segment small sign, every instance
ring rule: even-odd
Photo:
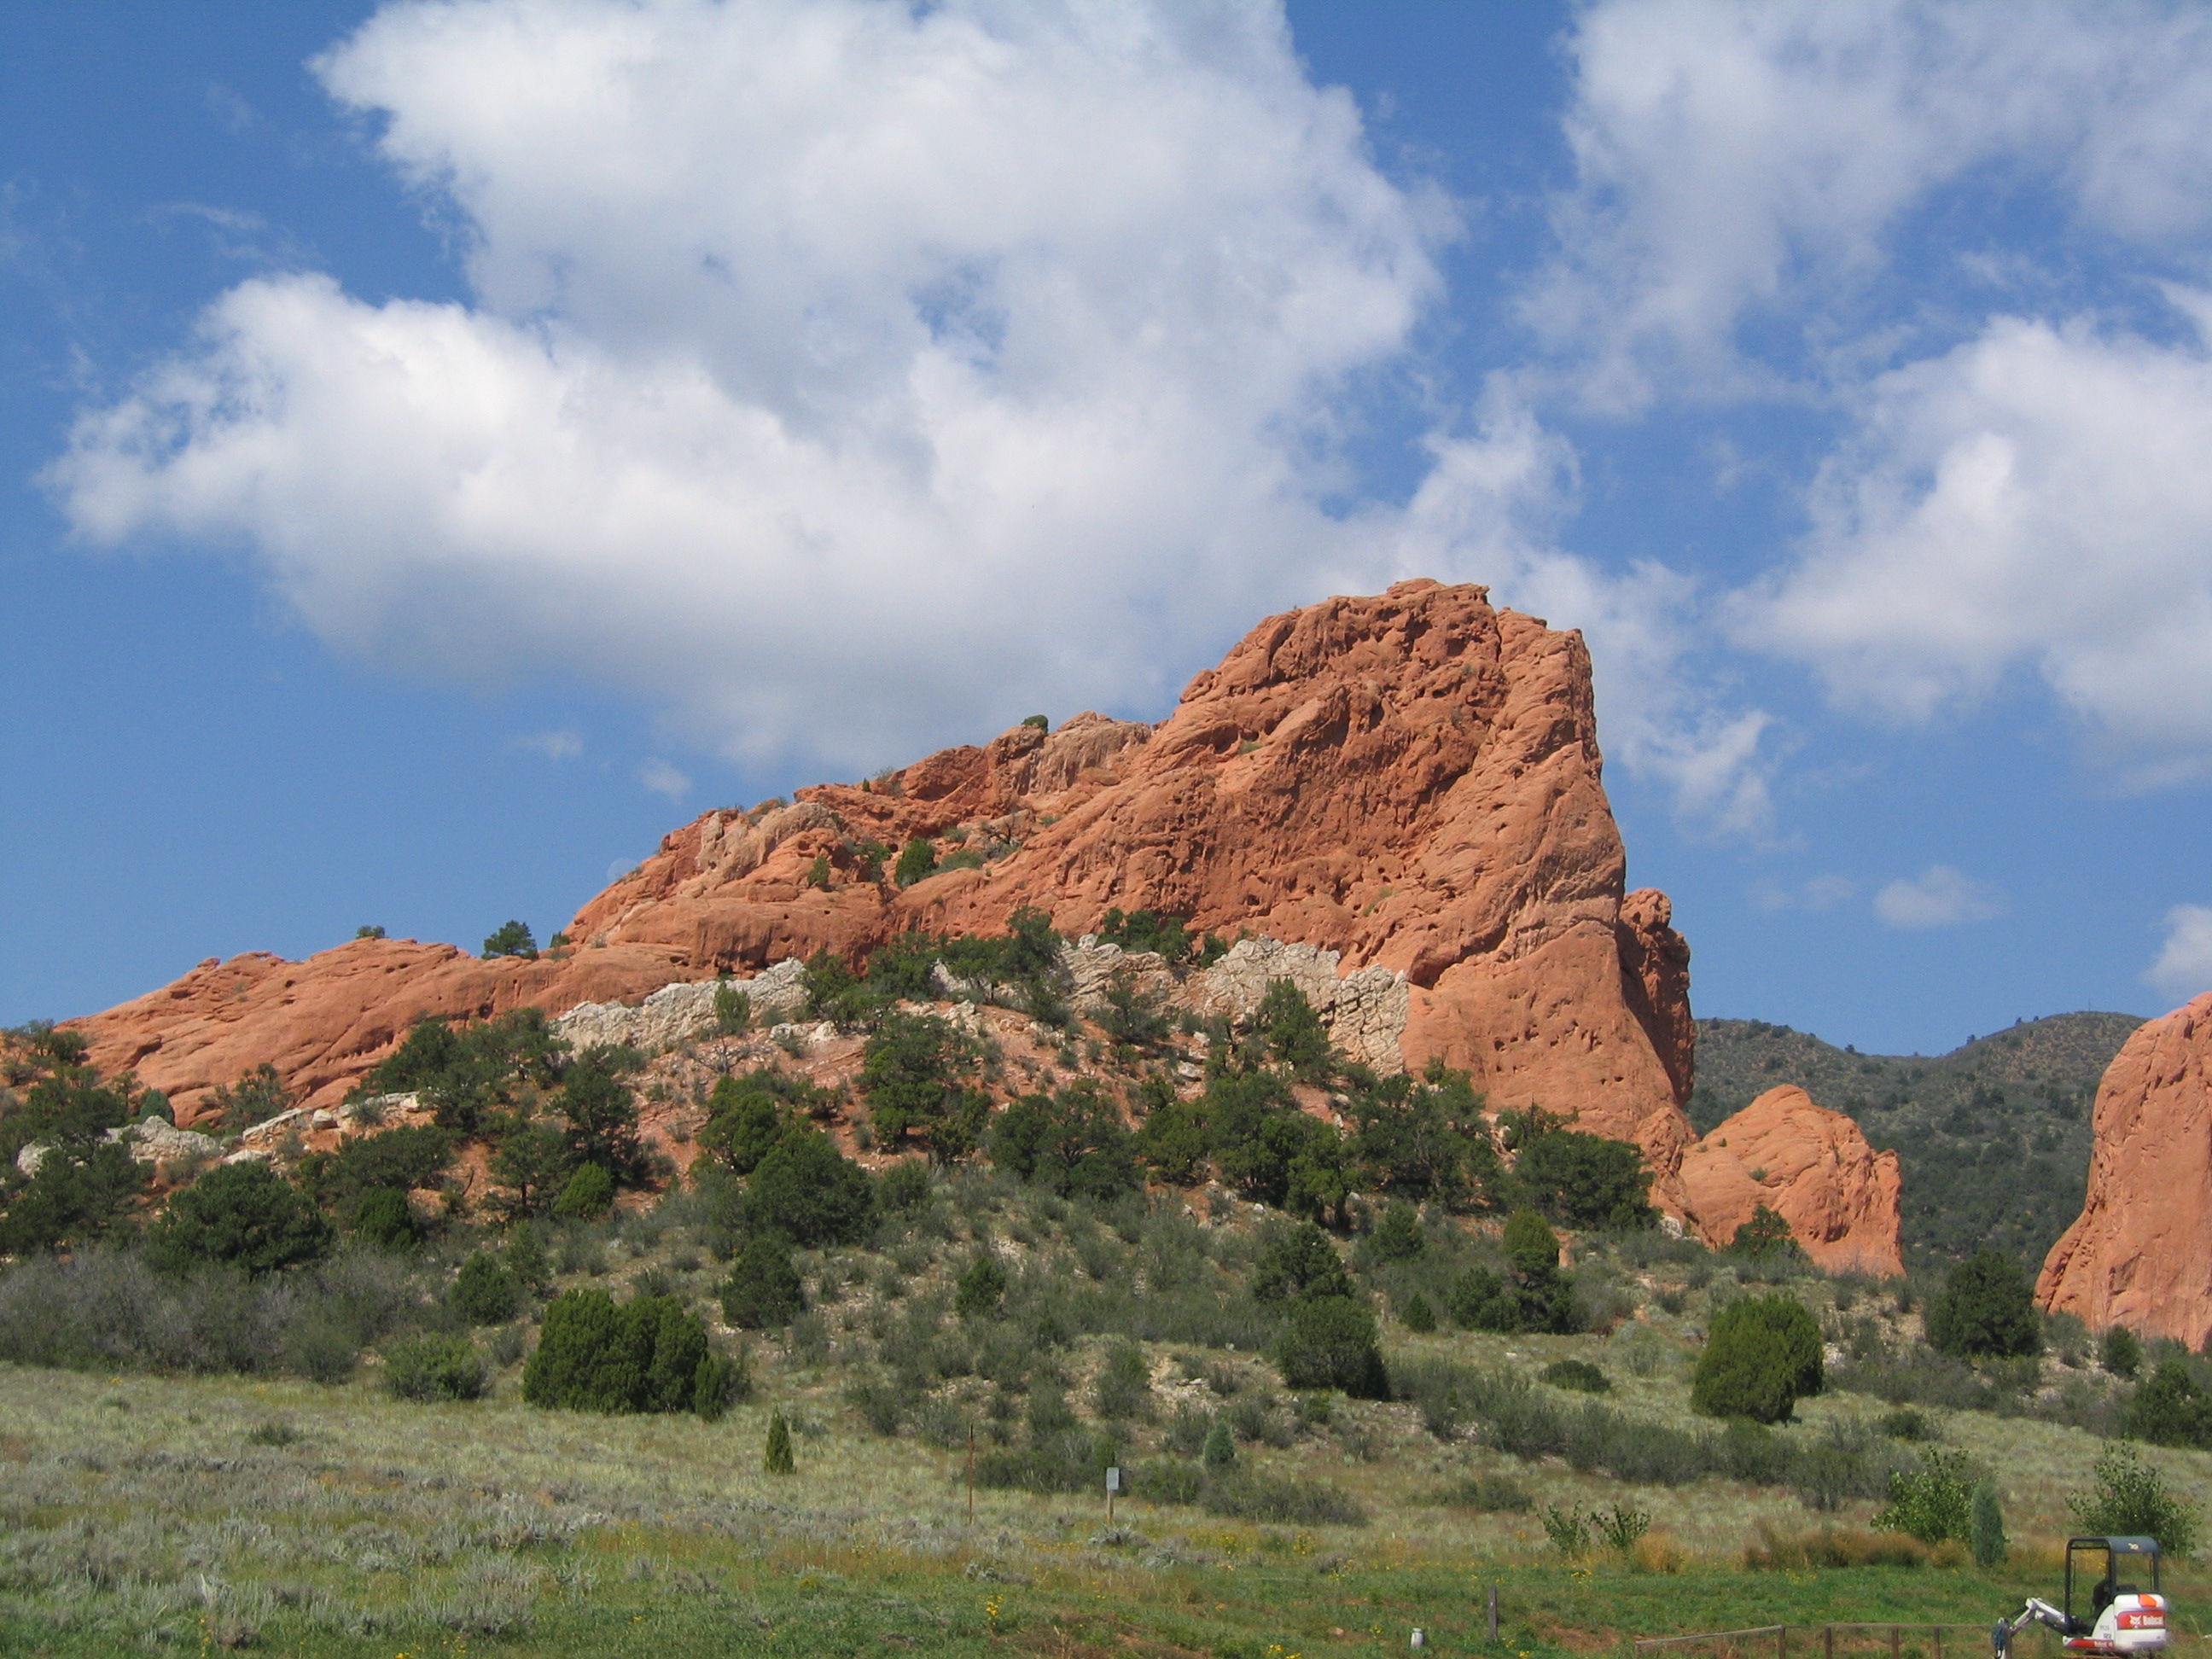
[[[1124,1490],[1122,1471],[1119,1467],[1109,1467],[1105,1473],[1106,1491],[1109,1493],[1119,1493]]]

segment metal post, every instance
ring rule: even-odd
[[[1488,1587],[1487,1598],[1487,1638],[1494,1644],[1498,1638],[1498,1593],[1497,1585],[1494,1582]]]
[[[975,1519],[975,1448],[974,1435],[972,1428],[968,1437],[967,1478],[968,1492],[968,1523],[972,1528]]]

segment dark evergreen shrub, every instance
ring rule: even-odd
[[[695,1409],[701,1367],[709,1352],[704,1326],[673,1297],[641,1295],[619,1308],[605,1291],[588,1289],[566,1291],[547,1307],[538,1346],[524,1372],[524,1399],[539,1407],[612,1413],[683,1411]]]
[[[1793,1251],[1802,1254],[1785,1218],[1769,1206],[1757,1206],[1751,1218],[1738,1227],[1729,1247],[1734,1252],[1757,1259],[1787,1255]]]
[[[368,1193],[381,1188],[404,1192],[434,1187],[453,1160],[456,1133],[433,1124],[404,1125],[345,1139],[333,1153],[310,1154],[300,1162],[299,1184],[319,1203],[335,1206],[346,1213]]]
[[[989,1316],[998,1311],[1008,1289],[1009,1278],[996,1253],[987,1245],[980,1249],[975,1258],[962,1273],[956,1284],[954,1310],[965,1321]]]
[[[1514,1171],[1516,1180],[1529,1194],[1536,1208],[1557,1224],[1570,1227],[1626,1231],[1657,1225],[1657,1213],[1647,1201],[1651,1174],[1639,1149],[1629,1143],[1561,1128],[1547,1128],[1522,1140]]]
[[[948,1020],[933,1014],[891,1013],[866,1041],[858,1087],[868,1105],[876,1140],[885,1151],[896,1151],[908,1134],[920,1136],[935,1162],[949,1163],[972,1152],[989,1115],[988,1097],[969,1085],[979,1060],[975,1042]]]
[[[1984,1248],[1953,1269],[1927,1310],[1925,1326],[1929,1344],[1942,1353],[1974,1358],[2028,1355],[2040,1352],[2043,1338],[2030,1285],[2019,1263],[2010,1257]]]
[[[394,1398],[420,1402],[481,1399],[489,1386],[489,1364],[466,1336],[457,1334],[424,1334],[400,1338],[391,1344],[386,1353],[383,1382]]]
[[[1294,1389],[1335,1389],[1355,1399],[1384,1400],[1389,1398],[1389,1379],[1378,1348],[1373,1312],[1363,1303],[1348,1296],[1328,1295],[1295,1299],[1275,1349],[1275,1359],[1286,1384]]]
[[[796,1126],[762,1159],[747,1183],[744,1203],[746,1218],[756,1231],[781,1232],[803,1248],[823,1248],[864,1242],[874,1223],[874,1194],[867,1174],[844,1157],[826,1136],[807,1126]]]
[[[1303,1081],[1324,1083],[1334,1070],[1335,1055],[1326,1028],[1301,989],[1289,979],[1277,979],[1271,983],[1254,1018],[1254,1026],[1278,1064]]]
[[[1159,1179],[1176,1185],[1191,1186],[1203,1178],[1210,1148],[1209,1127],[1203,1103],[1170,1099],[1155,1106],[1148,1114],[1135,1139],[1138,1155]]]
[[[608,1170],[598,1164],[584,1164],[574,1170],[553,1204],[553,1213],[562,1220],[591,1220],[604,1217],[613,1204],[615,1184]]]
[[[231,1266],[258,1275],[327,1256],[335,1243],[335,1229],[296,1189],[264,1163],[257,1160],[219,1166],[174,1197],[149,1237],[150,1253],[156,1263],[177,1271],[204,1264]]]
[[[523,1305],[526,1291],[510,1267],[495,1255],[481,1249],[465,1260],[456,1275],[452,1298],[455,1309],[473,1325],[496,1325],[514,1319]]]
[[[1538,1373],[1540,1380],[1557,1388],[1582,1393],[1600,1394],[1610,1392],[1611,1382],[1600,1368],[1587,1361],[1570,1358],[1548,1364]]]
[[[755,1079],[775,1074],[757,1073],[742,1076],[726,1076],[717,1081],[708,1099],[708,1121],[696,1133],[697,1144],[738,1176],[749,1176],[789,1127],[790,1118],[775,1095]]]
[[[926,1206],[933,1194],[927,1166],[919,1158],[905,1158],[896,1162],[877,1179],[876,1190],[878,1205],[887,1213],[903,1216]]]
[[[631,1049],[592,1048],[578,1058],[565,1072],[557,1107],[566,1121],[568,1151],[572,1160],[580,1165],[597,1164],[620,1187],[635,1187],[645,1180],[647,1160],[638,1131],[638,1113],[625,1076],[641,1063],[641,1057]]]
[[[392,1188],[376,1188],[362,1194],[353,1209],[352,1229],[364,1243],[386,1250],[410,1249],[421,1240],[422,1227],[405,1192]]]
[[[1804,1306],[1788,1296],[1744,1297],[1722,1309],[1715,1317],[1692,1381],[1692,1408],[1707,1416],[1747,1419],[1770,1425],[1790,1417],[1798,1397],[1820,1392],[1823,1385],[1822,1341],[1818,1322]]]
[[[1449,1310],[1455,1323],[1464,1329],[1509,1333],[1519,1330],[1520,1310],[1505,1280],[1487,1268],[1472,1267],[1454,1282],[1449,1296]]]
[[[219,1129],[236,1133],[265,1121],[289,1109],[295,1103],[274,1066],[264,1062],[229,1086],[216,1086],[208,1103],[207,1113]]]
[[[482,954],[484,957],[516,957],[535,959],[538,953],[531,929],[519,920],[510,920],[501,925],[483,941]]]
[[[2132,1379],[2140,1370],[2143,1356],[2141,1342],[2130,1328],[2122,1325],[2115,1325],[2106,1330],[2100,1345],[2100,1361],[2109,1373],[2124,1379]]]
[[[738,1035],[750,1029],[753,1017],[750,994],[726,981],[717,986],[714,1000],[713,1010],[717,1032],[724,1036]]]
[[[1368,1242],[1370,1253],[1376,1260],[1383,1261],[1406,1261],[1422,1255],[1427,1243],[1414,1205],[1403,1200],[1394,1200],[1388,1203]]]
[[[1484,1098],[1474,1091],[1468,1074],[1433,1063],[1417,1079],[1407,1073],[1379,1077],[1359,1067],[1347,1068],[1350,1114],[1356,1126],[1347,1150],[1365,1188],[1416,1202],[1437,1203],[1454,1212],[1494,1206],[1505,1180],[1491,1127],[1483,1115]]]
[[[893,880],[901,888],[908,887],[937,872],[938,862],[932,842],[927,838],[917,837],[908,842],[902,850],[894,867]]]
[[[0,1254],[21,1255],[69,1248],[81,1249],[129,1230],[150,1173],[120,1143],[70,1140],[48,1146],[33,1177],[5,1196],[6,1213],[0,1217]]]
[[[2212,1448],[2212,1395],[2195,1382],[2185,1360],[2167,1359],[2138,1386],[2124,1419],[2127,1437],[2166,1447]]]
[[[1150,1414],[1152,1401],[1150,1369],[1143,1351],[1133,1343],[1121,1342],[1109,1350],[1094,1388],[1094,1407],[1100,1419],[1117,1422]]]
[[[736,1364],[719,1353],[709,1352],[700,1362],[695,1375],[691,1410],[704,1421],[719,1421],[726,1415],[729,1406],[748,1381]]]
[[[1538,1211],[1524,1208],[1510,1216],[1502,1237],[1510,1273],[1504,1289],[1512,1305],[1511,1322],[1478,1328],[1536,1332],[1569,1333],[1579,1328],[1582,1322],[1571,1285],[1558,1265],[1559,1241]]]
[[[1355,1293],[1352,1278],[1336,1249],[1326,1233],[1310,1222],[1277,1224],[1267,1235],[1250,1281],[1252,1296],[1263,1303],[1302,1297],[1349,1297]]]
[[[1431,1334],[1437,1329],[1437,1322],[1435,1310],[1425,1294],[1417,1291],[1407,1299],[1401,1316],[1402,1322],[1408,1331],[1419,1334]]]
[[[1013,1100],[993,1121],[988,1139],[992,1163],[1016,1177],[1043,1187],[1061,1197],[1109,1198],[1138,1189],[1142,1184],[1134,1154],[1134,1139],[1122,1124],[1120,1110],[1091,1080],[1083,1079],[1051,1096],[1036,1092]]]
[[[720,1299],[728,1323],[742,1329],[776,1329],[788,1324],[805,1307],[803,1284],[786,1242],[777,1235],[761,1233],[748,1239],[732,1262],[731,1273],[721,1288]]]

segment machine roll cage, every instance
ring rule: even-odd
[[[2064,1601],[2063,1607],[2070,1633],[2087,1633],[2105,1608],[2118,1595],[2143,1593],[2141,1585],[2118,1582],[2124,1558],[2148,1559],[2150,1578],[2148,1591],[2155,1594],[2160,1589],[2160,1547],[2155,1538],[2139,1535],[2095,1535],[2069,1538],[2067,1544]],[[2105,1558],[2103,1573],[2087,1590],[2090,1604],[2087,1619],[2079,1618],[2075,1611],[2076,1554],[2087,1555],[2101,1552]]]

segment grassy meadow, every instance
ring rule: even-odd
[[[1980,1653],[1988,1622],[2032,1591],[2052,1595],[2068,1494],[2085,1488],[2100,1441],[2076,1426],[2027,1417],[1927,1408],[1933,1432],[1998,1479],[2014,1548],[1998,1569],[1950,1565],[1747,1570],[1745,1549],[1866,1523],[1876,1505],[1864,1498],[1820,1511],[1787,1489],[1707,1477],[1678,1486],[1638,1486],[1490,1449],[1478,1427],[1439,1439],[1413,1401],[1332,1401],[1325,1421],[1248,1441],[1238,1455],[1252,1471],[1328,1485],[1365,1512],[1365,1525],[1267,1524],[1132,1498],[1109,1521],[1104,1493],[978,1490],[969,1521],[965,1446],[872,1431],[836,1354],[844,1331],[865,1329],[870,1297],[856,1295],[830,1340],[754,1341],[752,1397],[722,1420],[544,1412],[522,1404],[515,1362],[480,1402],[421,1405],[388,1398],[372,1364],[346,1383],[0,1369],[0,1651],[65,1656],[232,1650],[306,1656],[979,1653],[1218,1655],[1241,1659],[1404,1652],[1417,1626],[1434,1652],[1620,1653],[1634,1636],[1828,1621],[1950,1623],[1947,1653]],[[1521,1374],[1568,1356],[1595,1362],[1614,1384],[1605,1403],[1640,1422],[1690,1428],[1686,1385],[1705,1294],[1671,1312],[1654,1303],[1607,1336],[1385,1335],[1394,1370],[1440,1360]],[[1146,1343],[1155,1380],[1149,1419],[1121,1428],[1132,1458],[1153,1456],[1189,1398],[1269,1398],[1272,1370],[1248,1352]],[[1545,1506],[1640,1509],[1652,1523],[1634,1549],[1563,1556],[1540,1523]],[[2199,1567],[2172,1564],[2184,1653],[2201,1651],[2212,1585]],[[1886,1412],[1867,1395],[1836,1392],[1802,1403],[1790,1437]],[[2174,1490],[2200,1495],[2212,1486],[2212,1454],[2153,1451]],[[600,1276],[662,1274],[685,1248],[674,1228]],[[797,1472],[772,1477],[760,1465],[770,1411],[794,1425]],[[1071,1399],[1080,1399],[1106,1344],[1079,1337],[1059,1355]],[[1534,1509],[1484,1513],[1464,1503],[1487,1480],[1534,1499]],[[1501,1601],[1499,1643],[1486,1640],[1482,1601],[1493,1584]],[[2020,1651],[2056,1651],[2039,1632]],[[927,1303],[927,1272],[907,1289]]]

